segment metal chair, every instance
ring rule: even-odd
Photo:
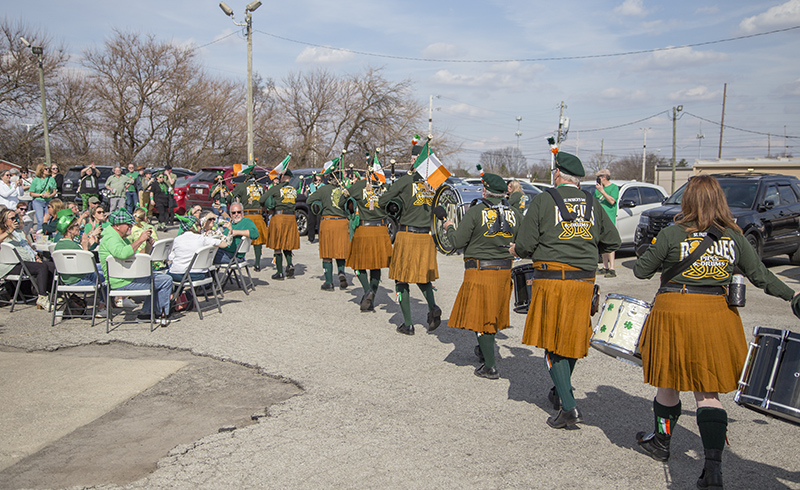
[[[197,297],[196,289],[202,287],[206,302],[210,301],[207,293],[209,284],[216,302],[218,311],[222,313],[221,306],[219,300],[215,278],[207,271],[212,264],[217,250],[217,246],[209,245],[198,250],[194,255],[186,271],[180,281],[173,280],[173,297],[177,298],[184,290],[187,287],[191,288],[194,305],[202,321],[203,315]],[[209,274],[201,280],[194,280],[190,277],[192,272],[201,272]]]
[[[111,256],[107,256],[107,265],[108,277],[106,277],[107,287],[107,313],[106,320],[107,334],[111,330],[110,326],[113,325],[117,326],[128,323],[140,323],[136,321],[122,321],[114,324],[112,320],[112,310],[109,306],[114,304],[111,298],[120,297],[131,297],[133,296],[144,297],[150,296],[151,301],[154,301],[155,291],[150,255],[141,253],[127,259],[118,259]],[[120,279],[130,279],[149,278],[150,289],[133,290],[127,289],[113,289],[109,286],[111,278]],[[152,333],[154,323],[155,309],[151,303],[150,330]]]
[[[18,296],[24,304],[30,302],[31,300],[35,301],[40,293],[37,284],[15,247],[9,243],[0,243],[0,263],[12,265],[21,264],[21,271],[17,274],[8,274],[3,279],[10,282],[16,282],[15,292],[11,302],[11,307],[10,312],[13,312]],[[21,291],[21,284],[26,281],[31,282],[36,295],[27,299]]]
[[[56,270],[53,283],[53,313],[51,326],[55,326],[56,312],[58,308],[58,297],[60,293],[67,293],[67,297],[63,299],[65,308],[64,313],[76,318],[92,318],[92,328],[95,324],[95,316],[97,309],[97,303],[98,293],[102,288],[97,271],[93,252],[78,250],[59,250],[53,252],[52,256]],[[83,293],[85,299],[86,293],[93,293],[92,314],[75,315],[70,311],[68,295],[73,293]],[[63,274],[74,275],[85,275],[95,272],[95,285],[70,285],[64,284],[61,278]]]
[[[244,291],[246,295],[249,295],[249,289],[255,290],[255,286],[249,268],[249,264],[245,257],[250,248],[252,240],[248,237],[243,237],[238,246],[229,263],[220,265],[225,268],[222,272],[226,274],[223,284],[223,290],[232,277],[236,280],[238,286]],[[245,284],[242,268],[247,273],[247,277],[250,283],[249,285]],[[241,253],[242,258],[238,258]]]

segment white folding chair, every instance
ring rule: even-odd
[[[98,292],[102,289],[103,284],[100,282],[92,252],[80,250],[59,250],[53,252],[52,256],[56,270],[53,285],[53,312],[51,326],[54,326],[58,307],[58,297],[60,293],[67,293],[63,300],[65,309],[64,314],[68,314],[74,318],[92,318],[92,328],[95,324],[95,317],[97,305]],[[92,293],[93,297],[91,314],[75,315],[70,311],[69,302],[69,295],[75,293],[83,293],[84,299],[87,293]],[[84,275],[95,273],[95,283],[91,285],[67,285],[63,283],[62,275]]]
[[[246,295],[249,295],[249,289],[255,290],[255,286],[249,268],[249,264],[246,259],[246,254],[250,248],[252,240],[248,237],[243,237],[240,242],[231,260],[227,265],[223,264],[225,276],[225,280],[223,286],[230,282],[232,276],[236,281],[238,286],[244,291]],[[250,285],[246,284],[242,270],[246,272]],[[238,258],[241,253],[242,258]]]
[[[21,269],[18,274],[8,274],[3,279],[9,282],[16,282],[15,292],[11,302],[11,307],[10,312],[13,312],[18,296],[24,304],[32,300],[35,301],[40,293],[37,284],[15,247],[9,243],[0,243],[0,263],[11,265],[21,264]],[[35,296],[27,298],[21,290],[22,283],[26,281],[30,281],[35,292]]]
[[[155,242],[152,247],[150,254],[152,261],[161,261],[166,262],[171,251],[173,244],[174,239],[170,238],[168,239],[162,239]]]
[[[117,326],[127,323],[139,323],[135,321],[122,321],[114,324],[112,320],[112,298],[121,297],[150,297],[151,302],[150,331],[153,331],[155,311],[154,302],[155,290],[150,255],[139,253],[127,259],[118,259],[111,256],[107,256],[107,263],[108,277],[106,277],[107,287],[107,318],[107,333],[109,333],[111,324]],[[120,279],[130,279],[149,278],[149,288],[137,290],[125,289],[111,289],[110,284],[111,278]]]
[[[192,290],[193,302],[201,320],[203,319],[203,314],[197,298],[197,288],[201,287],[207,303],[209,302],[208,291],[209,284],[216,302],[218,311],[222,313],[221,307],[218,296],[216,282],[214,278],[208,271],[213,262],[217,249],[214,245],[210,245],[200,249],[195,253],[189,266],[180,281],[173,280],[173,291],[175,299],[181,294],[187,286]],[[200,272],[209,274],[201,280],[194,280],[190,277],[192,272]]]

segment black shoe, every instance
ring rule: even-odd
[[[375,297],[375,293],[370,290],[362,299],[360,303],[360,308],[361,312],[373,310],[373,302]]]
[[[340,289],[345,289],[348,287],[348,283],[344,272],[340,272],[338,275]]]
[[[610,269],[605,273],[604,277],[609,278],[613,278],[617,277],[616,273],[614,269]]]
[[[272,279],[277,280],[283,280],[285,276],[284,275],[283,273],[279,272],[277,272],[271,276]]]
[[[288,278],[292,278],[294,275],[295,269],[293,265],[292,264],[288,264],[286,268],[286,277]]]
[[[253,268],[255,272],[260,272],[261,270],[261,269],[260,265],[254,265]]]
[[[484,356],[480,347],[480,345],[476,345],[474,349],[474,352],[477,357],[482,364],[486,361],[485,360]]]
[[[578,428],[576,424],[584,422],[581,414],[577,407],[576,407],[568,411],[559,410],[556,416],[548,417],[547,422],[548,425],[553,428],[558,429],[566,428],[568,430],[573,430]]]
[[[723,489],[723,484],[721,468],[722,456],[722,450],[705,449],[705,466],[696,484],[699,489]]]
[[[334,288],[333,284],[327,283],[323,283],[321,287],[321,290],[326,291],[333,291],[334,289]]]
[[[668,461],[670,454],[670,437],[661,435],[654,432],[648,433],[642,431],[637,433],[636,437],[637,441],[641,448],[647,452],[651,457],[657,461],[664,462]]]
[[[486,368],[484,363],[479,368],[475,369],[474,374],[479,377],[495,380],[500,377],[496,367]]]
[[[441,317],[442,311],[440,307],[434,305],[434,308],[429,311],[427,321],[428,319],[428,331],[429,333],[433,331],[438,328],[441,323]]]
[[[557,392],[555,386],[551,388],[548,394],[548,399],[553,406],[553,410],[560,410],[562,406],[561,403],[560,397]]]
[[[414,327],[413,325],[407,326],[404,324],[402,324],[396,328],[397,332],[400,333],[407,335],[414,335]]]
[[[137,320],[140,321],[145,321],[149,322],[151,318],[151,314],[137,314]],[[153,318],[155,322],[158,323],[159,319],[157,316]]]

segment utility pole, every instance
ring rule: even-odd
[[[560,143],[562,139],[562,128],[564,120],[563,117],[563,112],[565,108],[567,108],[566,104],[562,101],[561,100],[560,107],[560,111],[558,128],[557,141],[557,145],[561,146],[560,145]]]
[[[642,162],[642,182],[646,182],[646,141],[647,131],[651,128],[645,127],[643,128],[642,128],[644,132],[643,153]]]
[[[432,135],[432,122],[433,102],[433,95],[430,95],[429,110],[429,116],[428,135]]]
[[[43,132],[45,151],[45,162],[48,166],[51,163],[50,158],[49,133],[48,122],[46,107],[46,102],[44,78],[43,67],[43,46],[32,46],[24,37],[20,37],[20,39],[26,47],[29,47],[36,58],[38,62],[39,79],[41,100],[41,104],[43,124]]]
[[[676,178],[676,131],[677,113],[683,110],[683,105],[678,105],[677,107],[673,107],[672,112],[673,131],[672,152],[672,167],[671,188],[671,192],[675,192]]]
[[[784,125],[784,158],[786,158],[788,153],[788,141],[786,131],[786,125]]]
[[[576,150],[575,156],[579,158],[579,132],[576,131]]]
[[[725,111],[726,97],[727,87],[727,83],[725,83],[724,86],[723,96],[722,113],[721,121],[720,126],[720,137],[719,146],[718,159],[721,159],[722,152],[723,138],[724,123]]]
[[[600,160],[600,164],[601,168],[604,168],[604,160],[603,156],[604,148],[604,139],[601,139],[601,145]]]
[[[771,156],[771,135],[772,134],[768,133],[768,151],[767,158],[770,158]]]

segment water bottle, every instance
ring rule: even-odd
[[[746,286],[744,282],[744,276],[740,274],[734,274],[728,290],[728,305],[735,307],[744,307],[746,302]]]

